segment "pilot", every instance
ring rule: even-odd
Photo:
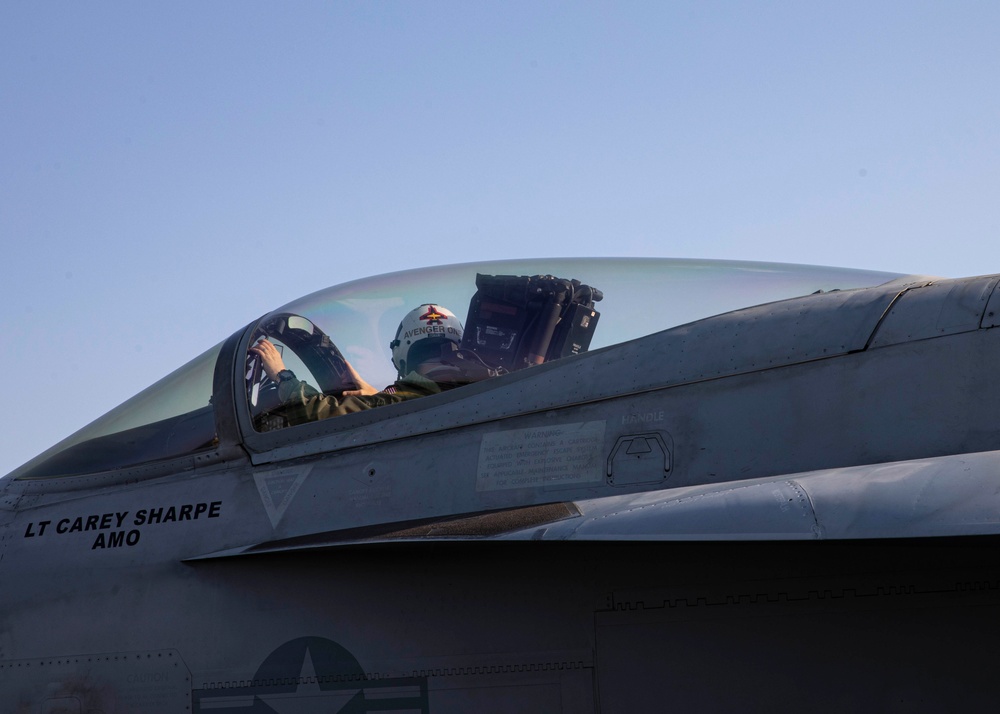
[[[463,332],[461,322],[450,310],[434,304],[424,304],[411,311],[403,318],[390,345],[393,365],[397,368],[398,378],[395,383],[380,391],[370,385],[348,364],[351,376],[358,388],[344,391],[339,397],[323,394],[307,383],[299,380],[285,365],[276,347],[265,338],[249,348],[261,358],[262,368],[269,378],[278,384],[278,396],[290,425],[294,425],[360,411],[438,393],[476,380],[463,365],[461,359],[456,359]]]

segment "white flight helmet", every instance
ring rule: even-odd
[[[440,355],[442,346],[449,342],[460,344],[463,334],[463,328],[461,322],[451,311],[436,304],[423,304],[408,313],[402,320],[390,345],[392,352],[392,361],[400,377],[404,376],[425,360]]]

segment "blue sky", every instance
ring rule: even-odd
[[[44,2],[0,4],[0,232],[3,248],[1,294],[6,337],[0,359],[13,403],[0,422],[0,473],[5,473],[270,309],[322,287],[376,273],[477,259],[563,255],[617,255],[764,260],[955,276],[999,272],[1000,4],[989,2],[506,2],[270,3],[260,2],[80,3]]]

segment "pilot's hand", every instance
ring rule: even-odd
[[[278,373],[285,369],[282,358],[276,347],[266,339],[262,339],[248,349],[249,351],[257,355],[261,358],[262,367],[268,378],[276,382]]]
[[[349,373],[350,378],[359,388],[351,390],[345,390],[343,393],[344,396],[360,396],[376,394],[380,391],[365,381],[349,362],[345,360]]]

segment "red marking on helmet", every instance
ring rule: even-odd
[[[448,319],[447,316],[437,310],[439,309],[433,305],[429,305],[428,310],[425,314],[420,316],[419,320],[426,320],[428,325],[436,324],[440,325],[442,320]]]

